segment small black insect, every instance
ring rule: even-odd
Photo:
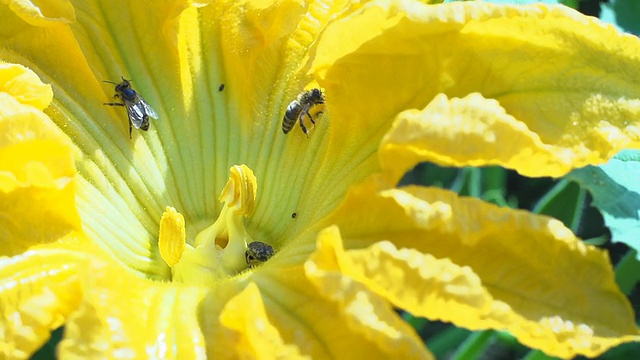
[[[287,134],[294,126],[298,121],[301,128],[307,137],[309,136],[307,127],[305,125],[303,120],[305,115],[308,117],[311,123],[315,125],[315,121],[309,111],[314,105],[325,104],[325,99],[324,95],[320,89],[312,89],[299,94],[287,107],[285,114],[283,118],[282,127],[284,134]]]
[[[146,131],[149,127],[149,117],[156,119],[158,119],[158,115],[148,103],[136,91],[131,88],[130,84],[131,80],[127,80],[122,76],[122,83],[117,83],[105,80],[103,82],[114,84],[116,93],[113,98],[120,98],[122,102],[118,102],[104,103],[104,105],[113,106],[123,106],[127,109],[129,124],[129,133],[131,138],[132,127]]]
[[[225,84],[221,84],[219,87],[219,92],[222,92],[224,90],[225,86]]]
[[[252,268],[266,261],[274,255],[274,251],[273,247],[263,242],[257,241],[248,244],[247,249],[245,253],[246,263]]]
[[[297,218],[297,213],[295,212],[291,214],[291,218],[293,219]]]

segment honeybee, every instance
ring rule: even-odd
[[[104,82],[114,84],[116,93],[113,98],[120,98],[123,102],[118,102],[104,103],[104,105],[113,106],[123,106],[127,109],[129,124],[129,133],[131,138],[132,127],[146,131],[149,127],[149,117],[156,119],[158,119],[158,115],[148,103],[136,91],[131,88],[130,83],[131,80],[127,80],[122,76],[122,83],[117,83],[105,80]]]
[[[285,114],[283,118],[282,127],[284,134],[287,134],[294,126],[298,121],[301,128],[307,137],[309,136],[308,131],[304,123],[304,116],[306,115],[314,126],[315,125],[315,121],[309,111],[313,106],[323,104],[325,103],[325,99],[324,95],[320,89],[314,88],[298,95],[296,99],[291,102],[287,107]]]
[[[246,261],[250,268],[253,268],[262,263],[266,261],[274,255],[274,251],[273,247],[263,242],[258,241],[254,241],[247,245],[247,249],[245,253],[245,257]]]

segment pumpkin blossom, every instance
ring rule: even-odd
[[[512,6],[473,2],[429,5],[414,1],[328,2],[215,1],[211,2],[167,1],[76,1],[6,2],[1,5],[0,94],[0,297],[0,358],[27,358],[48,340],[50,331],[64,325],[64,336],[57,349],[59,357],[156,358],[361,358],[432,358],[420,337],[393,309],[471,329],[509,330],[521,343],[557,357],[595,356],[620,343],[640,340],[631,305],[616,285],[607,253],[584,243],[558,220],[521,210],[500,207],[442,189],[419,186],[396,186],[403,175],[424,160],[447,166],[500,165],[531,177],[559,177],[578,167],[603,163],[623,148],[638,148],[640,137],[640,40],[565,7],[541,5]],[[125,93],[113,100],[118,79],[131,80],[131,87],[157,114],[146,131],[134,128],[130,139]],[[281,125],[288,106],[304,91],[320,88],[325,100],[303,115],[309,136],[296,124],[286,136]],[[104,106],[121,100],[125,106]]]

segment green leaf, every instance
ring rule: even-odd
[[[59,327],[51,332],[51,337],[47,343],[46,343],[38,350],[31,356],[30,360],[47,360],[56,358],[56,348],[62,339],[64,327]]]
[[[636,285],[640,280],[640,261],[638,261],[636,251],[631,250],[617,263],[615,268],[616,282],[625,294],[630,295]]]
[[[456,351],[450,358],[451,360],[478,359],[482,355],[484,351],[494,339],[496,335],[494,331],[481,331],[473,333],[464,341]]]
[[[435,355],[436,359],[438,359],[450,357],[451,353],[457,350],[457,349],[463,341],[471,335],[471,331],[466,329],[460,328],[453,326],[448,326],[426,339],[427,348]]]
[[[548,355],[547,355],[541,351],[537,350],[532,350],[525,358],[524,356],[523,360],[553,360],[558,359],[560,358],[552,357]]]
[[[561,180],[539,200],[532,210],[532,212],[551,216],[561,221],[575,233],[577,233],[582,217],[583,204],[585,196],[584,190],[574,183],[567,180]]]
[[[574,9],[578,9],[579,7],[579,0],[560,0],[560,3],[566,6],[570,7]]]
[[[636,251],[640,250],[640,151],[632,150],[627,150],[618,154],[607,163],[598,167],[590,166],[575,170],[567,175],[568,179],[575,181],[583,188],[588,190],[593,195],[593,205],[602,212],[605,223],[612,233],[612,241],[625,243]]]
[[[640,1],[636,0],[609,0],[609,3],[601,3],[601,10],[600,19],[613,24],[617,27],[622,30],[636,35],[640,35]]]

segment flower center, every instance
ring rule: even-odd
[[[192,246],[186,242],[185,222],[183,216],[171,207],[167,207],[160,222],[159,245],[161,257],[172,269],[172,281],[200,284],[215,281],[233,276],[249,267],[254,267],[267,260],[273,253],[273,249],[270,245],[253,240],[246,230],[244,222],[246,217],[250,216],[254,210],[256,197],[257,181],[251,169],[244,165],[235,165],[230,170],[230,178],[218,198],[224,205],[219,216],[212,225],[201,231],[196,237]]]

